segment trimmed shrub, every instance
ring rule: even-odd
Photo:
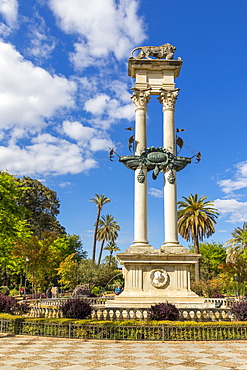
[[[10,289],[6,286],[1,286],[0,289],[0,293],[1,293],[6,296],[8,296],[10,292]]]
[[[179,316],[179,312],[175,305],[171,304],[167,302],[168,303],[162,303],[151,306],[149,310],[148,311],[148,319],[151,320],[169,320],[174,321],[178,320]]]
[[[74,289],[72,295],[73,297],[80,296],[88,296],[91,292],[91,291],[87,285],[77,285]]]
[[[61,309],[64,317],[66,318],[77,319],[84,319],[88,318],[91,314],[92,309],[90,304],[88,302],[78,299],[71,299],[66,302],[66,303],[62,305]]]
[[[1,293],[0,294],[0,312],[9,313],[13,313],[17,306],[17,300],[13,297],[7,296]]]
[[[225,297],[224,294],[220,293],[215,293],[211,295],[210,298],[224,298]]]
[[[231,314],[233,315],[235,320],[240,321],[247,321],[247,301],[239,301],[232,306],[230,310]]]

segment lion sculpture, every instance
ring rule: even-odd
[[[139,59],[145,59],[143,58],[149,59],[153,59],[149,57],[153,57],[159,59],[163,59],[172,60],[174,56],[174,53],[176,49],[176,47],[168,43],[167,43],[160,46],[148,46],[138,47],[132,50],[132,58]],[[140,50],[140,52],[137,57],[134,57],[134,53],[136,50]]]

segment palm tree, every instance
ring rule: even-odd
[[[180,209],[178,212],[178,231],[181,236],[187,241],[192,239],[194,243],[194,252],[199,254],[199,240],[203,242],[203,239],[211,236],[215,231],[214,224],[216,224],[216,218],[218,217],[218,213],[216,208],[214,208],[214,202],[205,200],[209,197],[203,196],[198,199],[198,194],[194,195],[190,194],[189,198],[183,197],[184,201],[177,202]],[[200,278],[200,267],[199,260],[195,267],[195,281],[198,282]]]
[[[111,266],[112,258],[114,252],[120,251],[120,247],[119,249],[118,247],[114,241],[110,241],[106,246],[104,249],[104,250],[108,250],[110,252],[109,257],[109,267]]]
[[[98,260],[98,264],[99,266],[101,260],[104,244],[107,241],[112,241],[112,242],[116,240],[118,236],[118,231],[120,230],[120,226],[119,226],[117,221],[115,221],[113,216],[108,214],[108,215],[102,217],[99,221],[99,223],[97,233],[97,240],[102,242],[99,254]]]
[[[108,198],[104,196],[104,194],[101,195],[95,194],[95,197],[91,198],[90,201],[96,204],[97,208],[97,216],[95,225],[94,236],[92,254],[92,260],[95,261],[96,247],[97,237],[97,233],[98,227],[101,211],[103,207],[104,204],[111,202],[112,201]]]
[[[244,222],[243,227],[238,227],[231,233],[232,237],[231,239],[227,240],[225,244],[227,247],[227,260],[229,261],[233,259],[233,260],[239,255],[243,252],[243,250],[247,249],[247,222]]]

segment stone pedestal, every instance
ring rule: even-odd
[[[124,291],[120,295],[115,297],[115,301],[109,301],[105,304],[109,307],[149,307],[154,304],[165,302],[173,303],[178,307],[193,305],[203,303],[203,298],[196,295],[190,288],[190,266],[198,261],[199,255],[187,252],[183,247],[176,247],[179,253],[171,252],[165,252],[161,250],[149,249],[140,251],[135,253],[130,249],[123,253],[116,255],[123,266],[125,283]]]

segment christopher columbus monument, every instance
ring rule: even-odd
[[[139,47],[134,49],[128,63],[128,74],[134,79],[133,94],[131,98],[135,108],[135,117],[134,154],[118,158],[127,168],[134,171],[134,241],[126,251],[117,255],[120,262],[123,267],[125,283],[124,291],[112,301],[107,301],[107,306],[124,307],[147,307],[153,304],[167,301],[175,304],[179,307],[199,304],[204,301],[190,289],[190,266],[198,261],[199,255],[190,252],[179,245],[177,227],[177,208],[176,173],[182,169],[191,162],[190,158],[176,156],[176,139],[174,119],[175,107],[179,91],[174,82],[179,75],[183,63],[181,58],[174,60],[175,47],[167,43],[158,47]],[[147,187],[148,177],[152,177],[151,181],[155,180],[158,175],[164,177],[164,241],[162,240],[158,249],[150,245],[148,240]],[[161,142],[159,147],[147,147],[146,114],[149,101],[153,96],[157,96],[163,111],[163,143]],[[161,222],[157,217],[157,222]]]

